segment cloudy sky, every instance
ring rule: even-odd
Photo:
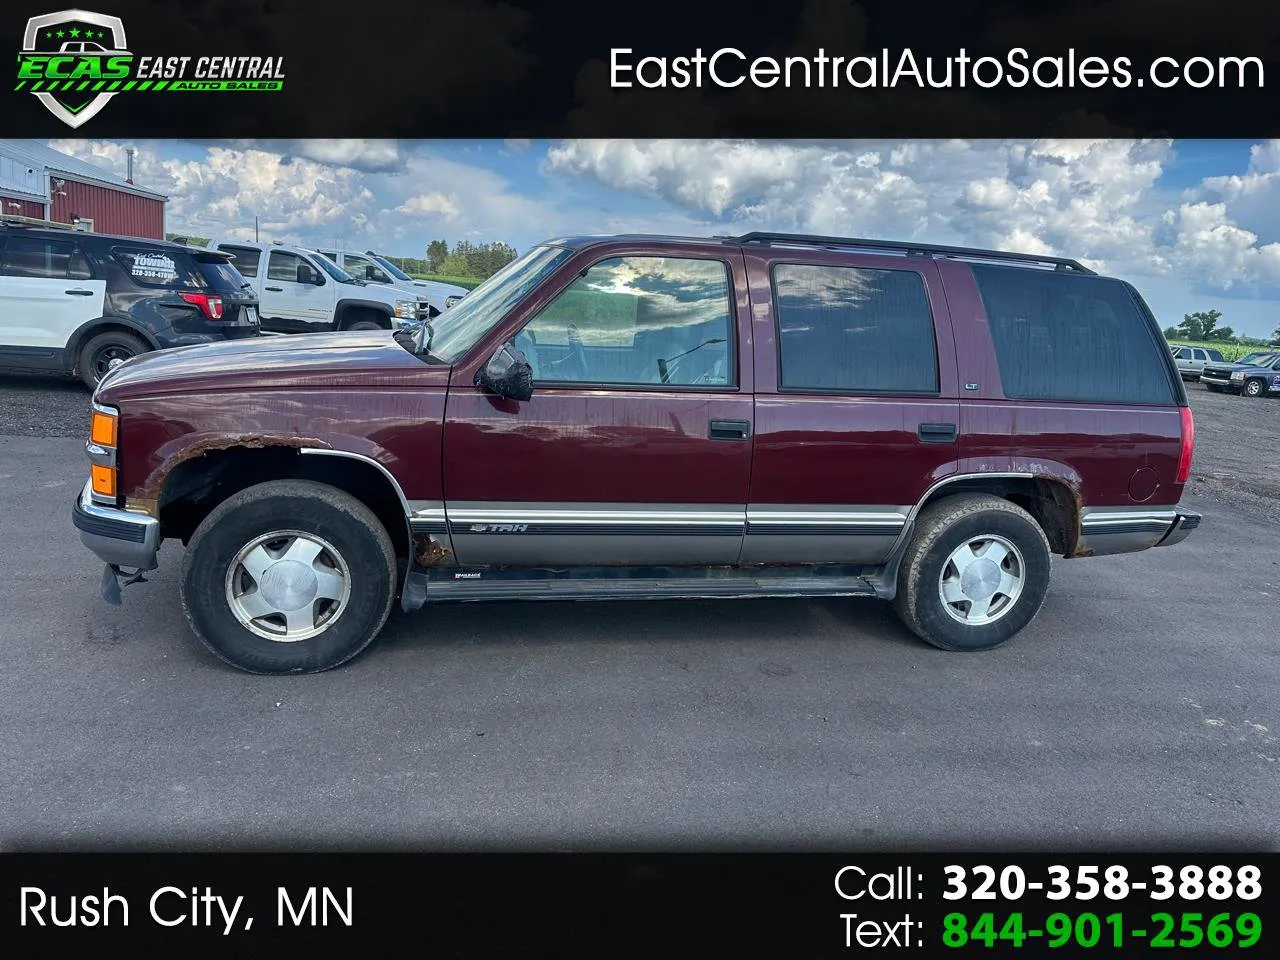
[[[125,147],[136,146],[135,182],[169,195],[169,230],[207,236],[251,238],[256,214],[263,239],[374,250],[400,256],[423,256],[430,239],[508,242],[521,251],[541,239],[573,233],[656,232],[702,235],[769,229],[971,245],[1063,255],[1136,283],[1165,327],[1187,312],[1217,307],[1237,332],[1268,336],[1280,322],[1280,141],[709,141],[152,141],[54,140],[51,146],[123,173]]]

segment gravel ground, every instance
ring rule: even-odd
[[[89,422],[89,391],[80,381],[66,377],[42,376],[12,372],[0,367],[0,436],[61,437],[87,437]]]
[[[1213,501],[1237,507],[1253,515],[1280,523],[1280,402],[1277,398],[1255,399],[1209,391],[1199,383],[1188,383],[1187,390],[1195,418],[1197,443],[1192,469],[1191,491]]]
[[[1280,431],[1280,400],[1273,398],[1252,400],[1233,395],[1212,393],[1198,383],[1186,384],[1197,425],[1197,446],[1189,490],[1210,500],[1237,507],[1255,516],[1280,523]],[[88,429],[88,392],[77,380],[7,372],[0,368],[0,436],[61,437],[85,437]]]

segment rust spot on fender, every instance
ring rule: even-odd
[[[138,512],[158,518],[159,512],[158,500],[154,498],[147,499],[134,497],[128,497],[126,500],[126,509],[132,511]]]
[[[452,554],[440,542],[429,535],[429,534],[413,534],[413,549],[415,563],[422,568],[440,565],[446,562]]]
[[[136,494],[134,499],[146,501],[158,501],[165,482],[170,473],[180,464],[212,452],[233,449],[254,449],[281,448],[300,449],[310,447],[331,449],[331,444],[318,439],[288,435],[254,435],[216,436],[194,442],[164,460],[152,471]]]

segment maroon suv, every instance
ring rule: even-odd
[[[433,601],[539,599],[870,595],[893,601],[906,626],[931,644],[954,651],[993,648],[1032,620],[1047,593],[1051,553],[1070,558],[1138,551],[1183,540],[1201,518],[1177,506],[1191,465],[1194,427],[1179,375],[1150,310],[1130,284],[1100,276],[1073,260],[972,249],[754,232],[737,238],[580,237],[537,245],[444,314],[412,331],[309,335],[174,349],[133,359],[106,378],[94,396],[90,478],[73,510],[84,543],[105,562],[103,595],[119,603],[119,580],[155,568],[163,539],[183,541],[181,597],[196,634],[223,660],[254,673],[309,672],[341,665],[373,641],[399,597],[405,611]]]

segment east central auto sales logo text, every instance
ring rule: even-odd
[[[29,18],[18,57],[16,92],[33,93],[54,116],[76,129],[98,114],[117,94],[228,91],[280,91],[284,85],[283,57],[219,56],[139,56],[129,50],[122,19],[76,8]]]

